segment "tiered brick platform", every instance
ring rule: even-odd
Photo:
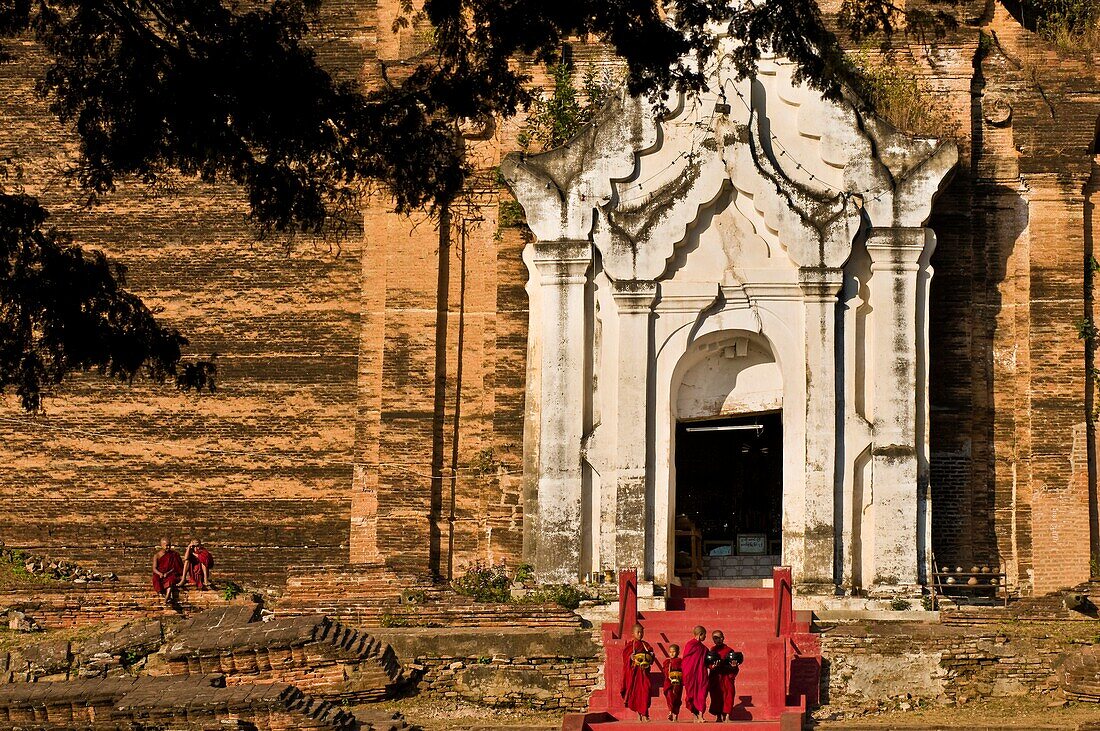
[[[279,616],[324,614],[337,620],[362,627],[580,627],[582,620],[573,612],[555,604],[504,603],[482,603],[416,576],[398,574],[381,565],[297,567],[291,570],[285,592],[274,609]]]
[[[197,731],[214,728],[246,728],[262,731],[342,731],[370,726],[358,725],[354,717],[331,703],[318,701],[285,682],[226,688],[219,677],[196,678],[127,678],[95,679],[72,682],[17,683],[0,686],[0,726],[28,731],[118,731],[137,728],[169,728],[181,731]]]
[[[275,681],[290,683],[315,697],[354,702],[378,701],[392,695],[405,680],[402,669],[391,647],[366,633],[319,616],[288,617],[259,623],[251,617],[233,617],[226,613],[212,611],[200,615],[180,629],[176,637],[165,649],[168,672],[174,675],[200,677],[212,674],[223,675],[228,686]]]
[[[625,731],[681,728],[690,717],[686,709],[681,710],[680,723],[665,722],[668,710],[660,690],[659,672],[652,673],[653,697],[649,723],[636,723],[634,714],[625,708],[618,691],[623,673],[621,648],[636,620],[646,628],[646,639],[655,646],[660,663],[667,659],[667,647],[671,642],[684,646],[697,625],[724,631],[729,644],[746,655],[736,681],[737,701],[729,726],[790,731],[800,729],[808,705],[817,703],[821,663],[820,640],[810,629],[810,614],[792,611],[790,569],[774,570],[774,588],[674,588],[666,611],[637,612],[635,579],[626,573],[620,583],[620,622],[603,625],[606,688],[591,695],[588,713],[566,716],[562,731]]]

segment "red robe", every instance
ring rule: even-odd
[[[637,653],[646,652],[655,658],[654,651],[651,645],[643,640],[629,639],[625,644],[623,650],[623,676],[620,692],[625,702],[626,707],[643,716],[648,716],[651,699],[651,683],[648,667],[640,667],[633,665],[632,656]]]
[[[671,676],[673,672],[683,673],[682,658],[676,657],[667,659],[663,669],[665,678],[663,686],[663,691],[669,710],[674,716],[678,715],[681,707],[683,692],[683,675],[676,679]]]
[[[683,682],[683,694],[688,711],[694,714],[701,714],[706,708],[706,698],[708,690],[708,671],[705,661],[707,646],[694,637],[686,643],[682,654]]]
[[[183,570],[183,564],[182,559],[176,551],[169,549],[162,554],[156,561],[156,570],[165,575],[163,576],[154,573],[152,578],[153,588],[159,594],[163,594],[180,580]]]
[[[213,559],[211,553],[203,547],[192,549],[189,562],[187,566],[188,572],[188,582],[202,590],[205,586],[203,567],[204,565],[208,570],[213,568]]]
[[[709,679],[710,707],[710,712],[715,715],[729,716],[735,704],[735,678],[738,672],[738,668],[729,665],[725,660],[734,651],[729,646],[724,644],[720,646],[715,646],[713,649],[722,659],[711,667]]]

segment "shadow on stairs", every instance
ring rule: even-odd
[[[620,573],[620,613],[618,622],[603,624],[605,689],[592,693],[587,713],[567,715],[561,731],[620,731],[681,729],[693,719],[685,708],[680,711],[679,722],[668,722],[668,707],[660,690],[664,679],[658,668],[668,658],[668,644],[685,645],[695,626],[723,630],[731,647],[745,654],[736,679],[737,703],[725,727],[782,731],[797,731],[803,727],[807,707],[817,705],[821,664],[820,638],[810,629],[810,612],[793,612],[790,567],[778,567],[773,570],[773,588],[672,587],[665,611],[637,612],[637,572]],[[638,722],[618,693],[624,668],[621,648],[635,621],[642,624],[659,660],[651,673],[651,722]]]

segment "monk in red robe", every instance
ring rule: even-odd
[[[644,629],[641,624],[635,624],[632,631],[633,637],[623,645],[623,674],[620,692],[628,708],[638,714],[638,721],[648,721],[651,698],[651,682],[648,670],[655,660],[654,650],[651,645],[644,640]]]
[[[682,660],[679,656],[679,646],[671,643],[668,647],[669,656],[664,665],[664,678],[663,691],[669,711],[667,720],[676,721],[682,705],[683,685],[683,673]]]
[[[170,605],[176,600],[177,586],[183,575],[183,562],[179,554],[173,548],[168,537],[163,537],[160,543],[160,550],[154,555],[152,564],[153,574],[152,580],[154,590],[165,597],[165,604]]]
[[[709,666],[710,673],[709,677],[710,711],[719,722],[728,720],[735,703],[735,680],[740,662],[741,655],[724,643],[724,635],[719,629],[712,633],[713,644]]]
[[[190,542],[183,557],[183,577],[179,583],[187,582],[200,590],[210,589],[210,571],[214,565],[212,555],[203,545],[201,540],[195,539]]]
[[[705,709],[709,678],[706,657],[708,649],[704,642],[706,638],[706,629],[701,626],[696,626],[693,631],[693,637],[685,644],[682,661],[683,679],[683,696],[688,710],[693,716],[696,722],[702,722]]]

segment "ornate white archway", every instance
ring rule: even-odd
[[[918,584],[927,546],[927,513],[919,504],[920,470],[926,466],[926,298],[934,233],[924,227],[935,194],[958,158],[954,145],[907,137],[846,104],[831,103],[792,82],[790,64],[773,58],[764,62],[756,79],[736,82],[718,68],[711,75],[711,91],[683,99],[660,117],[643,101],[620,95],[597,122],[561,148],[533,156],[510,155],[502,168],[538,240],[525,253],[532,277],[527,437],[530,490],[525,504],[526,548],[544,580],[573,581],[590,570],[635,567],[660,584],[672,579],[669,495],[670,426],[678,364],[690,348],[717,332],[739,331],[767,340],[782,373],[786,461],[784,555],[804,591],[832,592],[856,581],[869,588]],[[874,489],[860,483],[858,455],[868,453]],[[854,504],[873,493],[874,505]]]

